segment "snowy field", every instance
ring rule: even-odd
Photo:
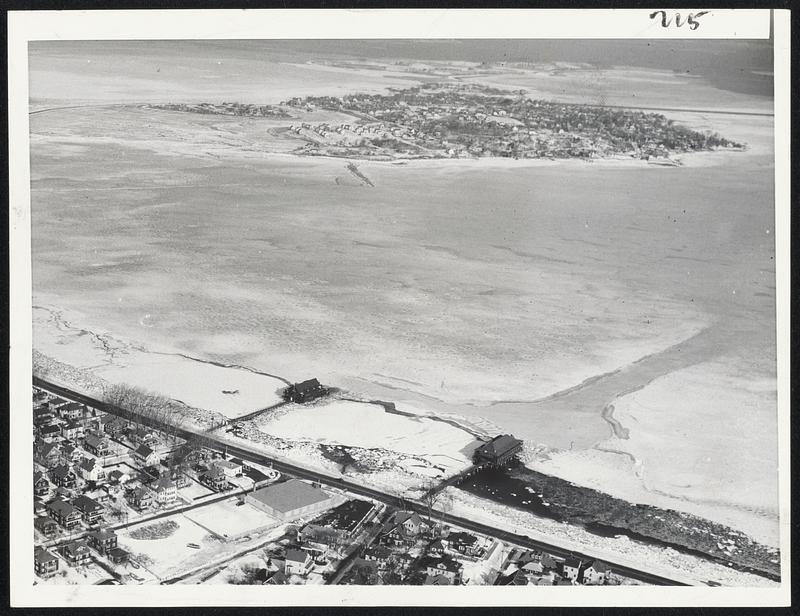
[[[259,532],[279,526],[281,522],[271,517],[262,511],[248,504],[237,506],[238,498],[233,496],[232,498],[186,512],[185,517],[199,525],[220,536],[230,539],[241,537],[249,533]]]
[[[274,535],[279,537],[283,529],[277,528],[270,533],[261,534],[246,541],[238,541],[226,542],[212,535],[205,529],[181,513],[155,521],[145,522],[128,528],[119,534],[119,546],[131,552],[131,558],[136,561],[159,580],[167,579],[216,562],[222,562],[240,552],[269,540]],[[133,539],[130,534],[155,523],[161,523],[167,521],[173,522],[179,526],[170,536],[159,539]],[[188,547],[190,543],[198,545],[199,549]]]
[[[456,473],[470,464],[471,453],[476,441],[469,433],[446,423],[429,419],[403,416],[386,412],[380,405],[340,400],[308,407],[293,405],[255,422],[261,431],[283,439],[352,446],[366,449],[379,448],[405,455],[422,457],[448,474]],[[410,459],[401,461],[402,466],[428,468]]]
[[[35,348],[49,357],[63,363],[86,370],[110,383],[134,385],[182,402],[191,407],[216,411],[232,419],[259,409],[274,405],[282,400],[279,391],[287,385],[280,379],[239,367],[218,365],[178,354],[151,351],[106,332],[90,330],[73,323],[81,321],[82,315],[44,306],[34,308]]]

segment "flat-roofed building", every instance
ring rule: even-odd
[[[249,493],[246,497],[246,502],[280,520],[289,520],[318,514],[340,502],[340,498],[331,495],[326,492],[307,483],[296,479],[292,479],[285,482],[270,485]]]

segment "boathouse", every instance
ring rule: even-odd
[[[284,391],[284,398],[292,402],[303,403],[313,400],[326,394],[327,390],[322,386],[316,378],[313,378],[302,382],[291,385]]]
[[[483,444],[474,451],[473,458],[473,462],[477,465],[483,465],[500,466],[508,463],[522,448],[522,442],[511,435],[500,435]]]

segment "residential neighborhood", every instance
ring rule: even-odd
[[[123,418],[58,397],[34,386],[34,572],[38,583],[106,583],[139,584],[191,583],[417,585],[619,584],[623,579],[602,562],[566,559],[508,544],[493,537],[458,528],[411,509],[398,508],[327,485],[290,476],[151,428],[131,417]],[[519,448],[519,442],[507,434],[487,442],[476,454],[476,463],[493,466],[505,463]],[[294,388],[292,396],[315,396],[320,389],[310,380]],[[238,564],[255,557],[260,566]]]

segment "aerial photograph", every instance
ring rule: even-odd
[[[777,407],[773,40],[502,40],[498,39],[274,40],[54,40],[29,43],[29,98],[33,355],[32,416],[34,585],[669,586],[778,587],[781,583]]]

